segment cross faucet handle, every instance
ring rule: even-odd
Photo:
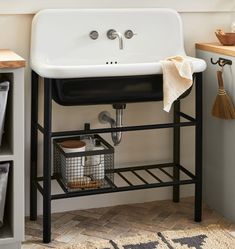
[[[133,31],[131,30],[127,30],[127,32],[126,30],[124,34],[125,38],[130,39],[135,35],[137,35],[137,33],[133,33]]]

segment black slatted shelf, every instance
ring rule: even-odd
[[[57,181],[64,193],[60,194],[52,194],[51,198],[56,199],[69,198],[81,196],[101,194],[107,193],[127,191],[144,189],[169,186],[180,185],[192,184],[196,183],[196,177],[189,171],[181,165],[176,165],[172,163],[167,163],[163,164],[149,165],[130,167],[114,169],[112,172],[114,175],[114,180],[117,175],[125,182],[125,186],[118,186],[106,176],[105,180],[107,181],[109,187],[93,189],[79,189],[72,191],[68,191],[61,180],[59,176],[53,176],[52,179]],[[174,179],[173,175],[170,172],[171,169],[173,171],[174,166],[178,168],[180,171],[186,175],[188,179],[180,180]],[[171,180],[164,181],[160,176],[150,170],[158,169],[162,174]],[[143,170],[147,175],[152,177],[152,179],[155,179],[155,182],[150,183],[141,173]],[[39,191],[43,194],[43,189],[39,182],[43,181],[43,177],[38,177],[37,180],[38,181],[37,186]],[[133,180],[129,175],[129,179],[126,173],[131,173],[130,175],[134,176],[141,181],[139,184],[134,184]]]

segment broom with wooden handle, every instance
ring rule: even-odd
[[[235,119],[235,109],[233,104],[230,98],[227,94],[224,88],[224,84],[222,76],[222,71],[217,71],[218,84],[219,86],[218,93],[214,103],[212,111],[212,115],[218,118],[225,119]]]

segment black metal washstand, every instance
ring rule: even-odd
[[[202,73],[198,73],[194,74],[194,83],[196,91],[195,104],[196,102],[195,118],[180,111],[180,98],[174,104],[174,109],[173,122],[169,123],[132,126],[113,128],[92,129],[86,125],[83,130],[52,132],[52,100],[64,105],[110,104],[119,103],[153,101],[162,101],[162,75],[105,78],[85,79],[52,79],[44,78],[44,116],[43,127],[38,123],[38,97],[39,75],[32,70],[32,100],[31,123],[31,148],[30,199],[30,220],[37,220],[37,190],[43,195],[43,242],[48,244],[51,240],[51,202],[59,199],[118,192],[161,187],[173,186],[173,202],[179,202],[180,198],[180,185],[195,184],[195,207],[194,220],[200,223],[202,212]],[[142,130],[164,129],[171,128],[174,130],[173,136],[173,161],[162,164],[146,165],[138,165],[134,167],[109,169],[114,176],[117,175],[127,182],[125,186],[117,187],[112,180],[108,179],[109,187],[92,189],[79,189],[75,191],[68,191],[63,185],[58,177],[51,168],[52,160],[52,139],[70,136],[78,136],[116,132],[128,132]],[[180,137],[181,127],[187,127],[190,126],[195,126],[195,173],[192,173],[180,164]],[[43,176],[38,176],[38,167],[37,163],[38,159],[38,131],[43,134]],[[51,181],[57,180],[63,191],[63,194],[53,194],[51,190]],[[139,184],[134,184],[125,175],[126,172],[130,172],[136,176],[142,182]],[[153,173],[153,169],[157,169],[169,177],[170,181],[164,181],[157,175]],[[154,183],[149,183],[139,172],[144,171],[156,180]],[[104,87],[107,98],[103,98],[103,93],[99,95],[102,91],[95,89],[97,87]],[[117,84],[117,89],[114,87],[109,87],[113,79]],[[188,179],[182,179],[181,174],[185,174]],[[132,84],[138,84],[130,91],[126,89],[131,89]],[[64,94],[64,98],[60,98]],[[73,89],[77,87],[80,89]]]

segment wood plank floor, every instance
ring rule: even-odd
[[[185,198],[179,203],[174,203],[171,201],[158,201],[146,203],[126,205],[111,207],[95,209],[84,210],[53,214],[52,219],[52,234],[53,240],[49,245],[44,245],[41,240],[42,238],[42,219],[41,215],[35,223],[26,218],[26,241],[22,244],[22,249],[37,249],[58,248],[58,247],[70,244],[74,244],[87,241],[117,239],[122,237],[133,236],[159,232],[159,231],[185,229],[203,226],[207,226],[211,224],[218,224],[232,233],[235,232],[235,225],[230,222],[216,212],[205,205],[203,205],[203,221],[200,223],[193,222],[194,203],[192,198]]]

